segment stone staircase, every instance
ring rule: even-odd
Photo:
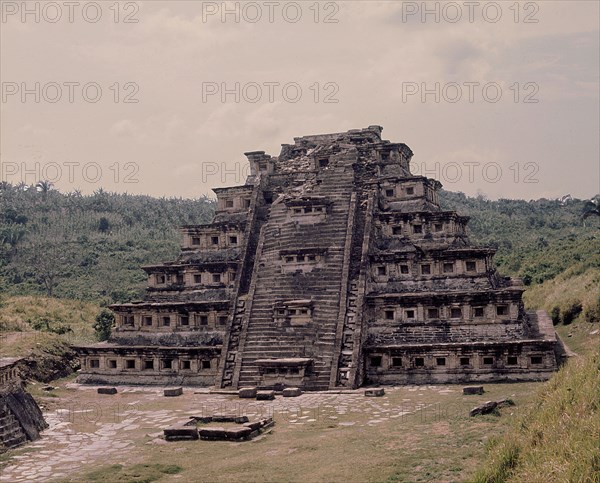
[[[0,447],[3,446],[7,448],[13,448],[19,446],[27,441],[27,437],[21,425],[6,403],[0,400]]]
[[[374,202],[374,193],[363,193],[362,201],[357,197],[352,223],[354,228],[352,234],[348,267],[348,284],[347,293],[344,301],[345,309],[343,316],[343,323],[338,328],[336,351],[339,355],[337,365],[337,370],[333,372],[330,382],[330,388],[337,387],[346,387],[353,388],[358,382],[361,375],[362,365],[362,345],[365,334],[363,331],[362,316],[368,267],[368,255],[372,222],[372,213]]]
[[[288,217],[287,206],[283,203],[273,204],[263,230],[261,250],[257,255],[258,266],[250,295],[252,303],[240,343],[242,356],[236,386],[261,386],[261,381],[256,360],[265,359],[309,358],[313,360],[312,372],[304,379],[304,389],[321,390],[329,388],[332,370],[337,370],[338,356],[335,352],[336,333],[340,312],[340,300],[347,287],[348,279],[343,274],[345,245],[348,228],[351,199],[354,188],[354,171],[350,163],[342,159],[328,167],[330,171],[314,189],[310,196],[324,196],[332,203],[325,222],[309,225],[299,225]],[[280,326],[274,319],[274,303],[309,298],[313,303],[312,321],[306,326]],[[280,251],[292,252],[311,248],[326,250],[324,265],[305,273],[298,272],[282,273]]]

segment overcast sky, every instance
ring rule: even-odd
[[[568,193],[586,199],[600,192],[599,131],[599,5],[598,1],[484,2],[426,2],[401,2],[354,1],[332,2],[120,2],[81,2],[73,8],[63,2],[27,2],[29,13],[23,11],[21,2],[2,1],[1,33],[1,146],[2,179],[15,183],[49,177],[61,191],[106,189],[111,191],[189,197],[211,194],[210,187],[242,184],[247,170],[243,151],[262,150],[277,156],[281,143],[292,143],[295,136],[382,125],[384,138],[409,145],[415,153],[412,171],[439,179],[447,189],[474,195],[481,191],[491,198],[555,198]]]

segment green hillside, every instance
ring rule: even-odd
[[[178,227],[185,224],[206,223],[213,217],[214,202],[206,198],[191,200],[176,198],[162,198],[110,193],[99,190],[92,195],[86,196],[76,193],[63,194],[46,185],[26,189],[3,183],[0,187],[0,291],[16,295],[37,294],[66,298],[98,301],[105,303],[129,300],[140,296],[146,281],[145,273],[139,269],[141,265],[173,259],[178,253],[180,239]]]
[[[535,284],[552,279],[562,272],[572,267],[581,273],[591,268],[600,268],[600,217],[594,216],[583,219],[583,214],[590,201],[573,199],[565,202],[543,199],[530,201],[501,199],[497,201],[490,201],[483,197],[469,198],[463,194],[444,191],[441,196],[441,203],[444,208],[454,210],[471,217],[469,228],[472,241],[482,245],[496,247],[498,251],[495,260],[501,273],[508,275],[522,277],[526,285]]]

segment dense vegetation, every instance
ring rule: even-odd
[[[471,217],[469,228],[472,240],[480,244],[497,248],[496,262],[500,272],[509,275],[522,277],[526,285],[537,284],[550,280],[570,267],[577,267],[582,272],[592,268],[600,268],[600,216],[583,217],[587,213],[592,213],[593,202],[583,200],[571,199],[564,201],[543,199],[530,201],[502,199],[495,201],[488,200],[483,197],[470,198],[461,193],[443,192],[441,198],[443,207]]]
[[[178,198],[159,198],[109,193],[99,190],[92,195],[85,196],[78,192],[63,194],[40,182],[36,187],[13,186],[4,182],[0,186],[0,291],[18,295],[36,294],[106,303],[129,300],[141,296],[146,276],[139,266],[171,259],[177,255],[180,241],[178,226],[209,222],[213,213],[213,202],[208,199],[187,200]]]

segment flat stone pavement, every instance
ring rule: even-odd
[[[83,473],[82,466],[94,464],[132,464],[127,457],[150,437],[146,444],[169,444],[161,438],[163,429],[177,421],[193,415],[200,416],[221,413],[262,417],[269,416],[275,417],[276,424],[288,424],[292,427],[313,424],[324,421],[342,426],[375,426],[427,408],[428,404],[413,402],[411,397],[430,391],[442,394],[460,393],[460,387],[428,386],[393,388],[386,387],[386,397],[366,398],[362,389],[351,393],[307,393],[295,398],[278,397],[272,401],[243,400],[231,395],[211,394],[199,388],[184,388],[184,395],[174,398],[165,398],[162,394],[163,388],[147,387],[119,387],[119,396],[95,396],[97,387],[70,383],[65,386],[70,389],[60,401],[66,407],[43,413],[50,427],[44,431],[40,440],[17,449],[0,476],[0,482],[37,482],[64,479]],[[391,403],[388,396],[397,391],[403,391],[394,397],[395,403]],[[193,442],[189,444],[212,444],[200,442]]]

